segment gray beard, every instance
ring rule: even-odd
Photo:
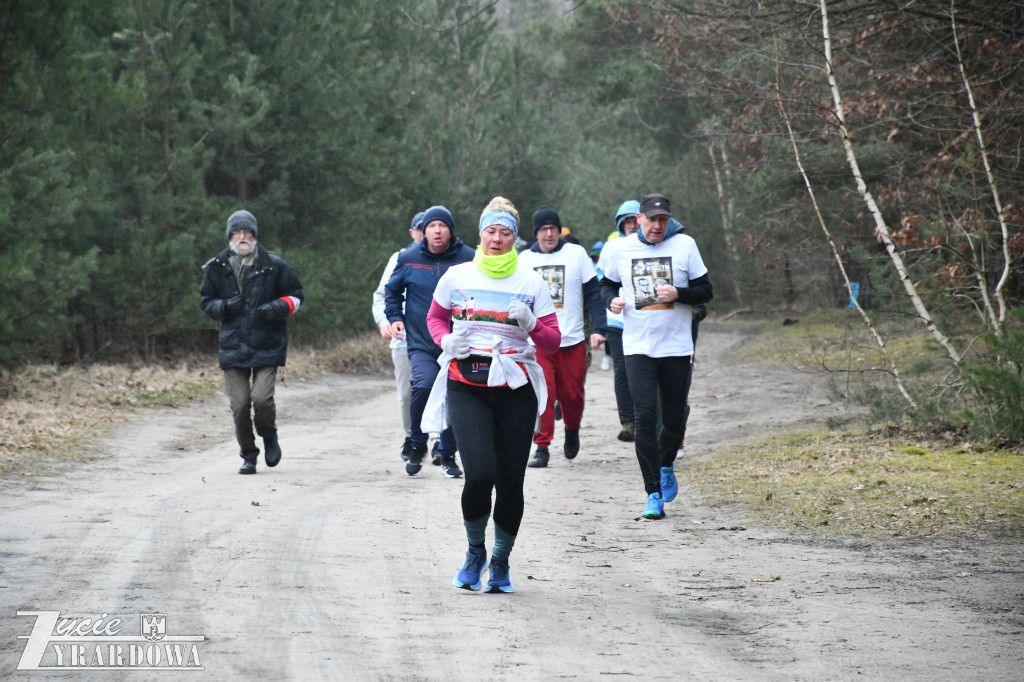
[[[238,244],[234,243],[229,243],[230,249],[233,255],[244,261],[250,259],[256,251],[257,241],[253,239],[249,247],[248,253],[242,254],[238,252]]]

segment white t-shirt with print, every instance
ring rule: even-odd
[[[605,270],[608,259],[611,258],[617,244],[621,241],[620,237],[605,243],[600,253],[598,262],[596,266],[597,275],[602,278],[606,276]],[[612,328],[623,329],[623,318],[622,313],[614,313],[609,309],[606,308],[607,327]],[[620,290],[620,296],[622,295]]]
[[[566,242],[557,252],[545,253],[529,250],[519,253],[519,267],[528,267],[536,271],[547,284],[551,295],[562,336],[560,345],[564,347],[571,346],[584,341],[584,309],[583,284],[596,277],[593,260],[582,246]]]
[[[508,318],[508,308],[512,298],[517,298],[528,304],[537,318],[556,312],[546,283],[532,270],[520,262],[515,273],[506,278],[492,278],[479,271],[473,262],[467,262],[449,268],[439,281],[432,297],[438,304],[452,312],[453,331],[466,329],[468,341],[475,354],[489,355],[496,339],[502,340],[502,351],[524,352],[529,346],[529,335],[515,321]]]
[[[677,302],[663,303],[657,299],[655,292],[657,286],[668,284],[681,288],[688,287],[690,280],[706,275],[708,271],[702,260],[695,241],[686,234],[677,234],[665,241],[654,245],[642,244],[635,233],[618,240],[605,265],[605,278],[623,283],[619,294],[625,299],[623,342],[624,355],[646,355],[654,358],[692,355],[694,350],[692,339],[692,307]]]

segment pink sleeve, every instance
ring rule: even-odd
[[[558,351],[561,341],[561,332],[558,324],[556,312],[551,314],[538,318],[535,328],[529,335],[532,340],[539,351],[547,353],[554,353]]]
[[[451,311],[440,305],[436,300],[432,300],[426,319],[428,329],[435,343],[439,345],[443,336],[451,332]]]

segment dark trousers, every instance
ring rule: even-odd
[[[609,327],[605,336],[607,349],[613,361],[614,389],[620,424],[624,424],[634,421],[634,409],[624,360],[622,338],[622,329]]]
[[[426,448],[429,436],[421,430],[421,419],[434,382],[440,369],[436,357],[427,352],[409,348],[408,353],[412,376],[411,380],[410,411],[412,431],[411,438],[414,446],[418,448]],[[454,455],[456,449],[456,442],[450,427],[441,432],[439,451],[442,456]]]
[[[685,432],[687,400],[692,368],[692,356],[678,356],[662,358],[653,358],[643,355],[626,355],[625,360],[631,393],[635,408],[635,448],[647,494],[660,491],[660,468],[673,463]]]
[[[523,487],[537,413],[537,397],[531,385],[527,384],[515,390],[505,387],[479,387],[448,380],[448,418],[458,443],[464,474],[464,485],[461,500],[463,520],[473,522],[491,514],[491,496],[494,491],[493,519],[495,524],[513,536],[517,536],[524,510]]]
[[[276,406],[274,395],[276,381],[277,367],[262,367],[260,368],[230,368],[224,370],[225,387],[234,421],[236,439],[240,447],[240,456],[244,458],[256,457],[261,452],[256,445],[253,430],[262,438],[277,436],[276,423]]]

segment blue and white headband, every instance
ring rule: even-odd
[[[504,211],[492,211],[483,214],[480,219],[479,230],[480,234],[488,227],[492,225],[499,225],[512,231],[518,237],[518,223],[515,217],[509,213]]]

